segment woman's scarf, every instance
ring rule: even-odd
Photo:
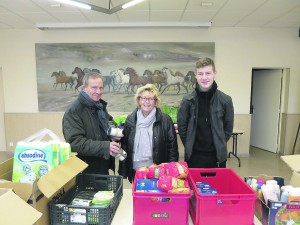
[[[100,101],[96,102],[91,99],[86,92],[82,91],[80,93],[86,100],[97,108],[98,120],[99,118],[100,124],[100,128],[103,129],[103,130],[106,134],[109,127],[108,122],[108,121],[106,117],[105,112],[103,106],[103,105]]]
[[[137,115],[136,132],[135,136],[134,145],[134,156],[133,161],[146,161],[152,159],[153,136],[153,123],[155,122],[156,116],[156,108],[153,108],[153,109],[147,117],[144,117],[141,110],[139,109],[138,108]]]

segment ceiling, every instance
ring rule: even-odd
[[[60,4],[53,0],[0,0],[0,29],[29,29],[36,28],[36,23],[113,23],[152,22],[156,23],[163,22],[212,22],[212,27],[245,27],[268,28],[300,28],[300,0],[200,0],[147,0],[132,7],[117,12],[112,14],[107,14],[91,10],[80,9],[76,7]],[[87,2],[100,7],[109,8],[109,1],[111,1],[111,8],[119,5],[129,0],[80,0],[83,2]],[[209,6],[204,6],[208,3],[213,3]]]

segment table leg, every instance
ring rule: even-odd
[[[229,159],[231,154],[236,158],[238,159],[239,163],[239,168],[241,165],[240,159],[237,155],[237,138],[238,134],[233,134],[232,137],[233,137],[233,141],[232,152],[229,152],[228,157]]]

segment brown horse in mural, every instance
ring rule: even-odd
[[[53,88],[56,90],[58,84],[65,84],[65,91],[67,88],[68,83],[70,86],[70,88],[72,88],[74,84],[74,80],[75,78],[71,76],[66,76],[66,73],[64,71],[61,71],[57,72],[53,72],[51,76],[51,77],[55,77],[56,79],[56,80],[53,85]]]
[[[139,76],[136,72],[132,67],[127,67],[124,72],[124,74],[129,74],[129,84],[127,89],[128,95],[129,93],[129,89],[131,86],[131,93],[134,93],[134,88],[135,86],[144,85],[148,83],[152,83],[152,82],[151,78],[142,76]]]
[[[186,79],[185,78],[186,82],[186,86],[189,88],[187,89],[194,89],[196,86],[197,80],[195,76],[195,73],[192,71],[188,71],[188,72],[185,77]]]
[[[83,84],[83,78],[85,74],[84,73],[81,68],[77,67],[75,67],[72,73],[73,74],[77,74],[77,83],[75,87],[75,95],[77,90],[79,92],[78,88],[82,86]]]
[[[157,85],[157,86],[159,90],[160,91],[162,87],[162,86],[167,84],[166,81],[167,77],[165,76],[164,75],[162,71],[160,70],[155,70],[152,74],[152,71],[148,69],[146,69],[143,74],[143,76],[150,78],[148,79],[153,81],[152,82],[152,83]]]

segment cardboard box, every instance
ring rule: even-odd
[[[269,211],[269,218],[268,223],[264,223],[264,224],[273,225],[277,225],[286,224],[288,220],[293,225],[292,220],[295,222],[300,222],[300,215],[299,217],[300,209],[300,202],[289,203],[279,202],[270,201],[268,205]],[[294,223],[297,224],[299,223]]]
[[[300,156],[299,154],[297,155],[291,155],[281,156],[280,158],[290,167],[293,172],[291,179],[289,184],[295,186],[300,187]]]
[[[50,171],[42,177],[36,182],[32,184],[11,182],[13,167],[13,158],[7,160],[0,164],[0,179],[4,179],[10,182],[0,182],[0,188],[12,188],[17,195],[26,202],[33,206],[37,210],[43,214],[41,218],[37,221],[36,225],[49,225],[49,220],[48,203],[52,198],[58,194],[66,191],[71,188],[74,184],[76,175],[83,171],[88,165],[75,156],[73,156],[68,160],[67,160],[55,168]],[[17,223],[13,223],[8,220],[6,224],[19,224]]]
[[[287,220],[293,219],[300,222],[300,217],[299,219],[300,211],[300,202],[290,203],[285,203],[278,201],[271,201],[266,204],[261,191],[257,191],[257,199],[255,205],[255,214],[257,218],[261,221],[263,225],[277,225],[286,224]],[[300,158],[300,155],[290,155],[288,156],[281,156],[281,159],[288,164],[288,165],[293,171],[292,177],[291,177],[290,181],[285,184],[285,185],[289,184],[295,187],[300,187],[300,173],[300,166],[299,162]],[[252,177],[256,179],[261,179],[265,181],[267,180],[271,180],[275,178],[275,180],[281,180],[282,178],[272,176],[262,175]],[[295,218],[292,217],[295,215]]]
[[[267,225],[269,220],[269,207],[266,205],[261,191],[257,191],[257,198],[255,202],[255,208],[254,212],[256,217],[265,225]],[[271,176],[263,174],[261,174],[257,176],[253,176],[247,177],[245,179],[246,182],[247,178],[254,178],[258,180],[259,179],[263,180],[265,182],[268,180],[277,180],[280,185],[283,186],[284,184],[284,178],[276,176]]]
[[[43,214],[39,212],[25,202],[10,189],[4,188],[0,188],[0,208],[1,216],[0,225],[14,224],[31,225],[35,223],[42,215]]]
[[[288,203],[286,203],[278,201],[269,201],[267,206],[264,201],[265,200],[257,199],[258,203],[259,202],[258,206],[260,207],[261,211],[261,218],[256,217],[261,221],[262,225],[282,225],[286,224],[288,220],[295,219],[299,221],[300,217],[299,218],[300,208],[300,202]]]

